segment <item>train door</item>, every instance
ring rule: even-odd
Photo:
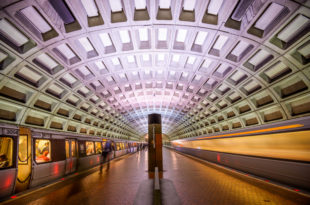
[[[32,165],[32,159],[31,154],[32,156],[31,143],[31,130],[28,128],[22,128],[22,126],[19,130],[19,134],[18,143],[19,144],[18,149],[18,171],[16,181],[15,192],[17,193],[26,190],[29,186],[30,181],[31,177]]]
[[[112,144],[109,145],[111,146],[112,158],[115,158],[116,156],[116,145],[114,141],[108,141]]]
[[[77,152],[76,145],[76,140],[72,139],[67,139],[65,143],[66,151],[66,174],[68,174],[74,172],[76,169],[77,159],[77,155],[76,150]]]

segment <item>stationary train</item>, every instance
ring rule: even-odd
[[[31,188],[45,184],[70,174],[89,169],[102,163],[106,160],[109,160],[126,154],[135,152],[140,148],[142,144],[137,142],[121,140],[112,140],[101,137],[72,134],[32,128],[24,128],[6,124],[4,125],[0,124],[0,199],[25,190]],[[102,156],[102,152],[107,150],[111,150],[106,158]]]

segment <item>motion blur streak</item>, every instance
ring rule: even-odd
[[[231,136],[243,135],[250,134],[255,134],[264,132],[277,131],[282,130],[295,128],[302,127],[305,125],[299,124],[294,124],[292,125],[277,127],[270,128],[257,130],[244,132],[235,133],[222,135],[212,136],[208,137],[196,138],[198,139],[215,138]]]
[[[203,150],[207,150],[221,152],[254,156],[266,157],[282,159],[285,159],[310,162],[310,131],[301,131],[297,132],[291,132],[275,134],[260,135],[240,137],[205,140],[185,141],[181,141],[173,142],[174,147],[175,146],[198,149],[198,147]]]

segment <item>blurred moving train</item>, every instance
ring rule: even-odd
[[[309,118],[305,118],[278,124],[279,125],[272,125],[262,126],[241,131],[228,132],[223,134],[216,134],[191,138],[176,140],[165,145],[180,152],[188,154],[211,162],[260,177],[269,180],[290,186],[295,190],[301,189],[310,191],[310,122]]]
[[[142,145],[141,143],[121,140],[112,140],[99,137],[81,135],[44,130],[29,128],[24,128],[5,124],[0,124],[0,199],[36,186],[48,183],[64,176],[78,171],[85,170],[105,162],[101,153],[106,150],[111,149],[106,159],[112,159],[130,153],[136,152]]]

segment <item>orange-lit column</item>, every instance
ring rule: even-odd
[[[151,114],[149,115],[148,116],[148,170],[149,172],[153,172],[155,171],[155,167],[158,167],[158,171],[163,171],[162,152],[162,136],[161,119],[161,115],[159,114]]]

